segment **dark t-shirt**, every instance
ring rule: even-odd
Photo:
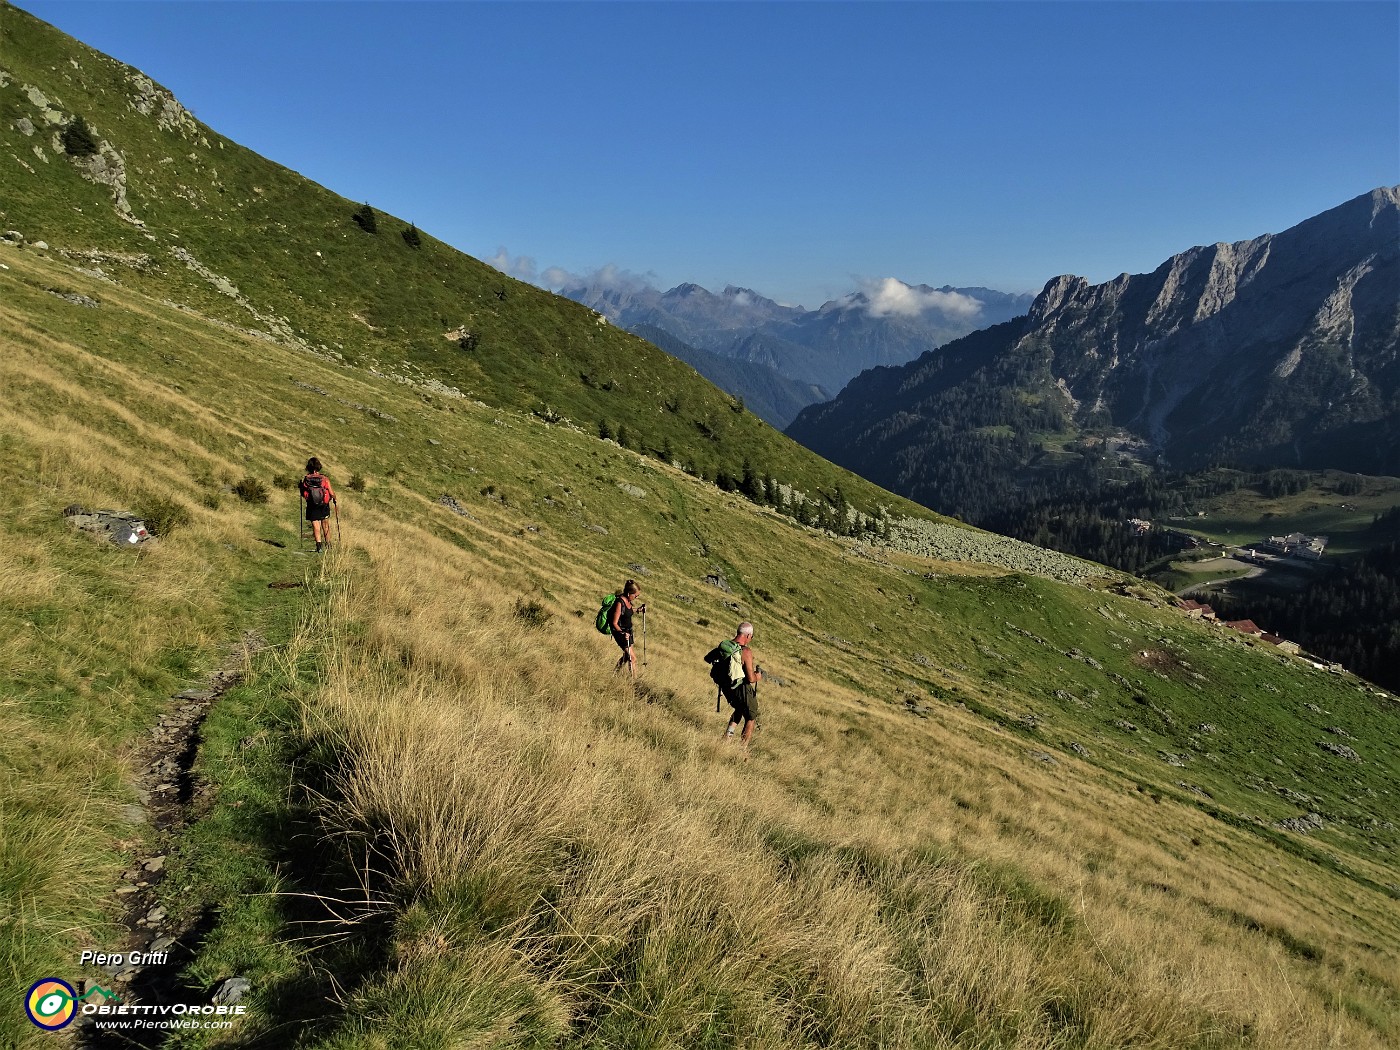
[[[633,629],[633,610],[624,598],[619,597],[616,604],[619,611],[617,617],[616,630],[627,633],[631,633]]]

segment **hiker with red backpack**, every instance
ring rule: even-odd
[[[306,465],[306,474],[300,482],[299,489],[304,505],[304,520],[311,523],[317,553],[322,552],[325,545],[329,543],[329,530],[327,522],[334,504],[338,515],[338,502],[329,482],[322,474],[322,465],[317,457],[311,456]]]

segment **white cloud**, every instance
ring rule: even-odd
[[[557,266],[548,268],[541,273],[539,282],[542,286],[556,290],[563,287],[581,285],[585,287],[627,291],[656,288],[656,274],[637,274],[612,264],[608,264],[588,274],[578,274]]]
[[[588,274],[579,274],[558,266],[550,266],[540,271],[534,258],[526,255],[514,256],[502,245],[493,256],[483,259],[492,267],[505,274],[550,290],[558,290],[567,286],[581,286],[617,290],[633,291],[656,287],[656,274],[637,274],[612,264],[606,265]]]
[[[536,282],[537,272],[535,260],[531,257],[522,255],[512,257],[505,247],[501,245],[495,255],[484,261],[506,275],[532,283]]]
[[[892,277],[859,282],[868,302],[867,311],[873,317],[916,317],[926,312],[935,311],[960,320],[971,320],[981,313],[983,304],[975,298],[958,292],[912,287]]]

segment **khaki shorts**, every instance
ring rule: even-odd
[[[757,684],[745,682],[732,691],[726,690],[724,695],[734,710],[735,714],[745,719],[757,722],[759,718],[759,710],[757,700]]]

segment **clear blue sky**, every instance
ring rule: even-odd
[[[611,266],[667,287],[688,280],[716,289],[731,282],[810,308],[875,278],[1032,292],[1061,272],[1103,281],[1123,272],[1144,272],[1189,246],[1276,232],[1377,186],[1400,184],[1400,2],[665,3],[167,2],[18,0],[18,5],[158,80],[214,129],[350,198],[394,214],[471,254],[528,275],[556,267],[581,275]]]

